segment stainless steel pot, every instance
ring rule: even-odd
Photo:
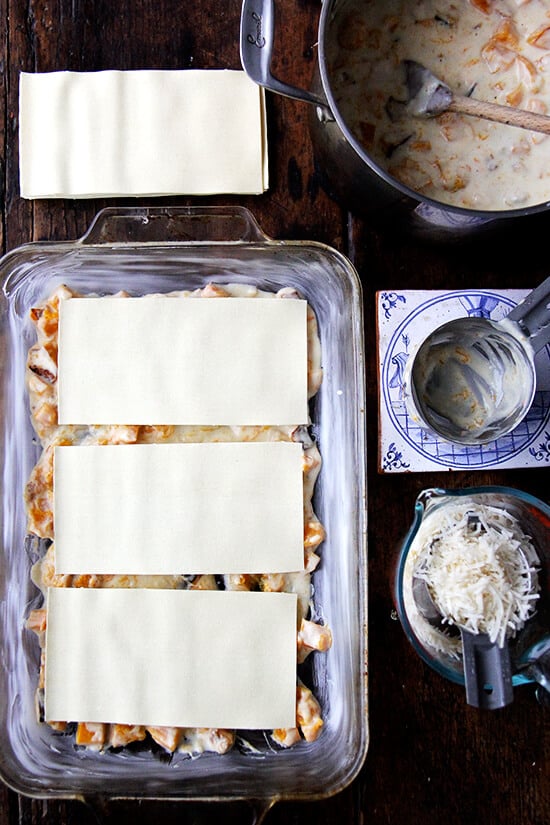
[[[274,0],[244,0],[241,21],[241,58],[243,67],[251,79],[268,90],[312,104],[310,119],[310,129],[316,157],[325,176],[330,192],[349,207],[394,227],[401,226],[429,239],[457,239],[507,225],[511,218],[536,214],[549,209],[549,201],[525,208],[500,211],[483,211],[451,206],[420,195],[391,176],[375,162],[353,135],[340,112],[332,89],[327,57],[329,45],[336,34],[345,0],[324,0],[320,17],[318,41],[318,64],[312,83],[312,91],[306,91],[277,80],[271,73],[271,62],[274,38]]]

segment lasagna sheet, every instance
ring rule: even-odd
[[[50,588],[48,594],[45,701],[46,719],[165,726],[259,729],[295,727],[296,721],[296,594],[135,589]]]
[[[60,301],[58,400],[60,424],[227,425],[299,425],[308,423],[307,394],[307,303],[303,300],[244,299],[170,300],[165,297],[119,298],[102,297]]]
[[[76,446],[55,447],[54,479],[55,565],[58,574],[93,574],[266,573],[301,570],[304,566],[303,453],[302,444],[281,442],[243,443],[224,443]]]
[[[241,71],[213,70],[160,70],[78,72],[22,73],[20,77],[20,186],[22,198],[113,196],[234,193],[259,194],[268,188],[267,142],[264,92]]]

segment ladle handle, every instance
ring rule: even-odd
[[[537,352],[550,343],[550,276],[545,281],[527,295],[507,316],[508,320],[516,322],[524,334],[529,338],[535,352]]]
[[[461,634],[463,650],[463,661],[467,703],[472,706],[484,709],[495,709],[503,707],[513,702],[513,693],[511,664],[508,646],[506,644],[500,649],[496,643],[492,643],[486,634],[473,634],[461,628]]]

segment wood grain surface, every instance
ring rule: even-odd
[[[327,801],[278,803],[266,816],[268,825],[319,823],[430,825],[490,822],[500,825],[547,825],[550,821],[549,710],[538,705],[531,685],[516,690],[514,704],[497,712],[481,712],[465,705],[463,689],[444,680],[422,663],[407,642],[393,611],[390,582],[395,551],[411,520],[414,500],[419,490],[433,485],[462,486],[504,482],[549,500],[548,465],[535,470],[385,475],[377,474],[377,409],[375,291],[411,288],[531,287],[548,275],[550,214],[511,224],[508,232],[475,245],[429,246],[398,232],[381,231],[332,201],[320,186],[308,130],[306,104],[268,95],[271,189],[261,197],[209,197],[199,203],[239,203],[250,208],[265,232],[275,238],[323,241],[350,256],[358,270],[364,287],[367,384],[369,555],[369,704],[370,744],[366,762],[357,779],[346,789]],[[238,45],[240,0],[0,0],[0,109],[1,241],[4,252],[30,240],[76,239],[106,201],[23,201],[18,194],[18,73],[22,71],[164,68],[240,68]],[[113,823],[251,823],[253,810],[245,803],[209,804],[116,801],[99,810],[77,801],[31,800],[0,786],[0,825],[86,825],[98,822]],[[309,86],[317,55],[317,31],[320,3],[313,0],[278,0],[274,73],[300,86]],[[156,199],[159,204],[185,204],[197,202],[189,198]]]

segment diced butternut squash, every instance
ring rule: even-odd
[[[320,707],[318,702],[309,688],[302,684],[298,684],[296,693],[297,697],[297,723],[306,741],[315,741],[318,737],[322,728],[323,724]]]
[[[123,747],[133,742],[145,740],[146,734],[145,726],[132,725],[113,724],[111,728],[110,743],[111,747],[115,748],[119,747]]]
[[[272,733],[272,739],[281,747],[287,748],[292,746],[302,740],[298,728],[291,728],[289,729],[275,729]]]
[[[38,634],[42,633],[46,628],[46,610],[43,606],[43,608],[32,610],[30,613],[26,623],[27,628]]]
[[[181,729],[176,727],[151,727],[147,726],[146,730],[150,734],[154,741],[166,750],[170,752],[174,752],[178,746],[181,736]]]
[[[77,745],[85,746],[100,749],[104,746],[107,740],[108,725],[100,723],[78,723],[75,740]]]

